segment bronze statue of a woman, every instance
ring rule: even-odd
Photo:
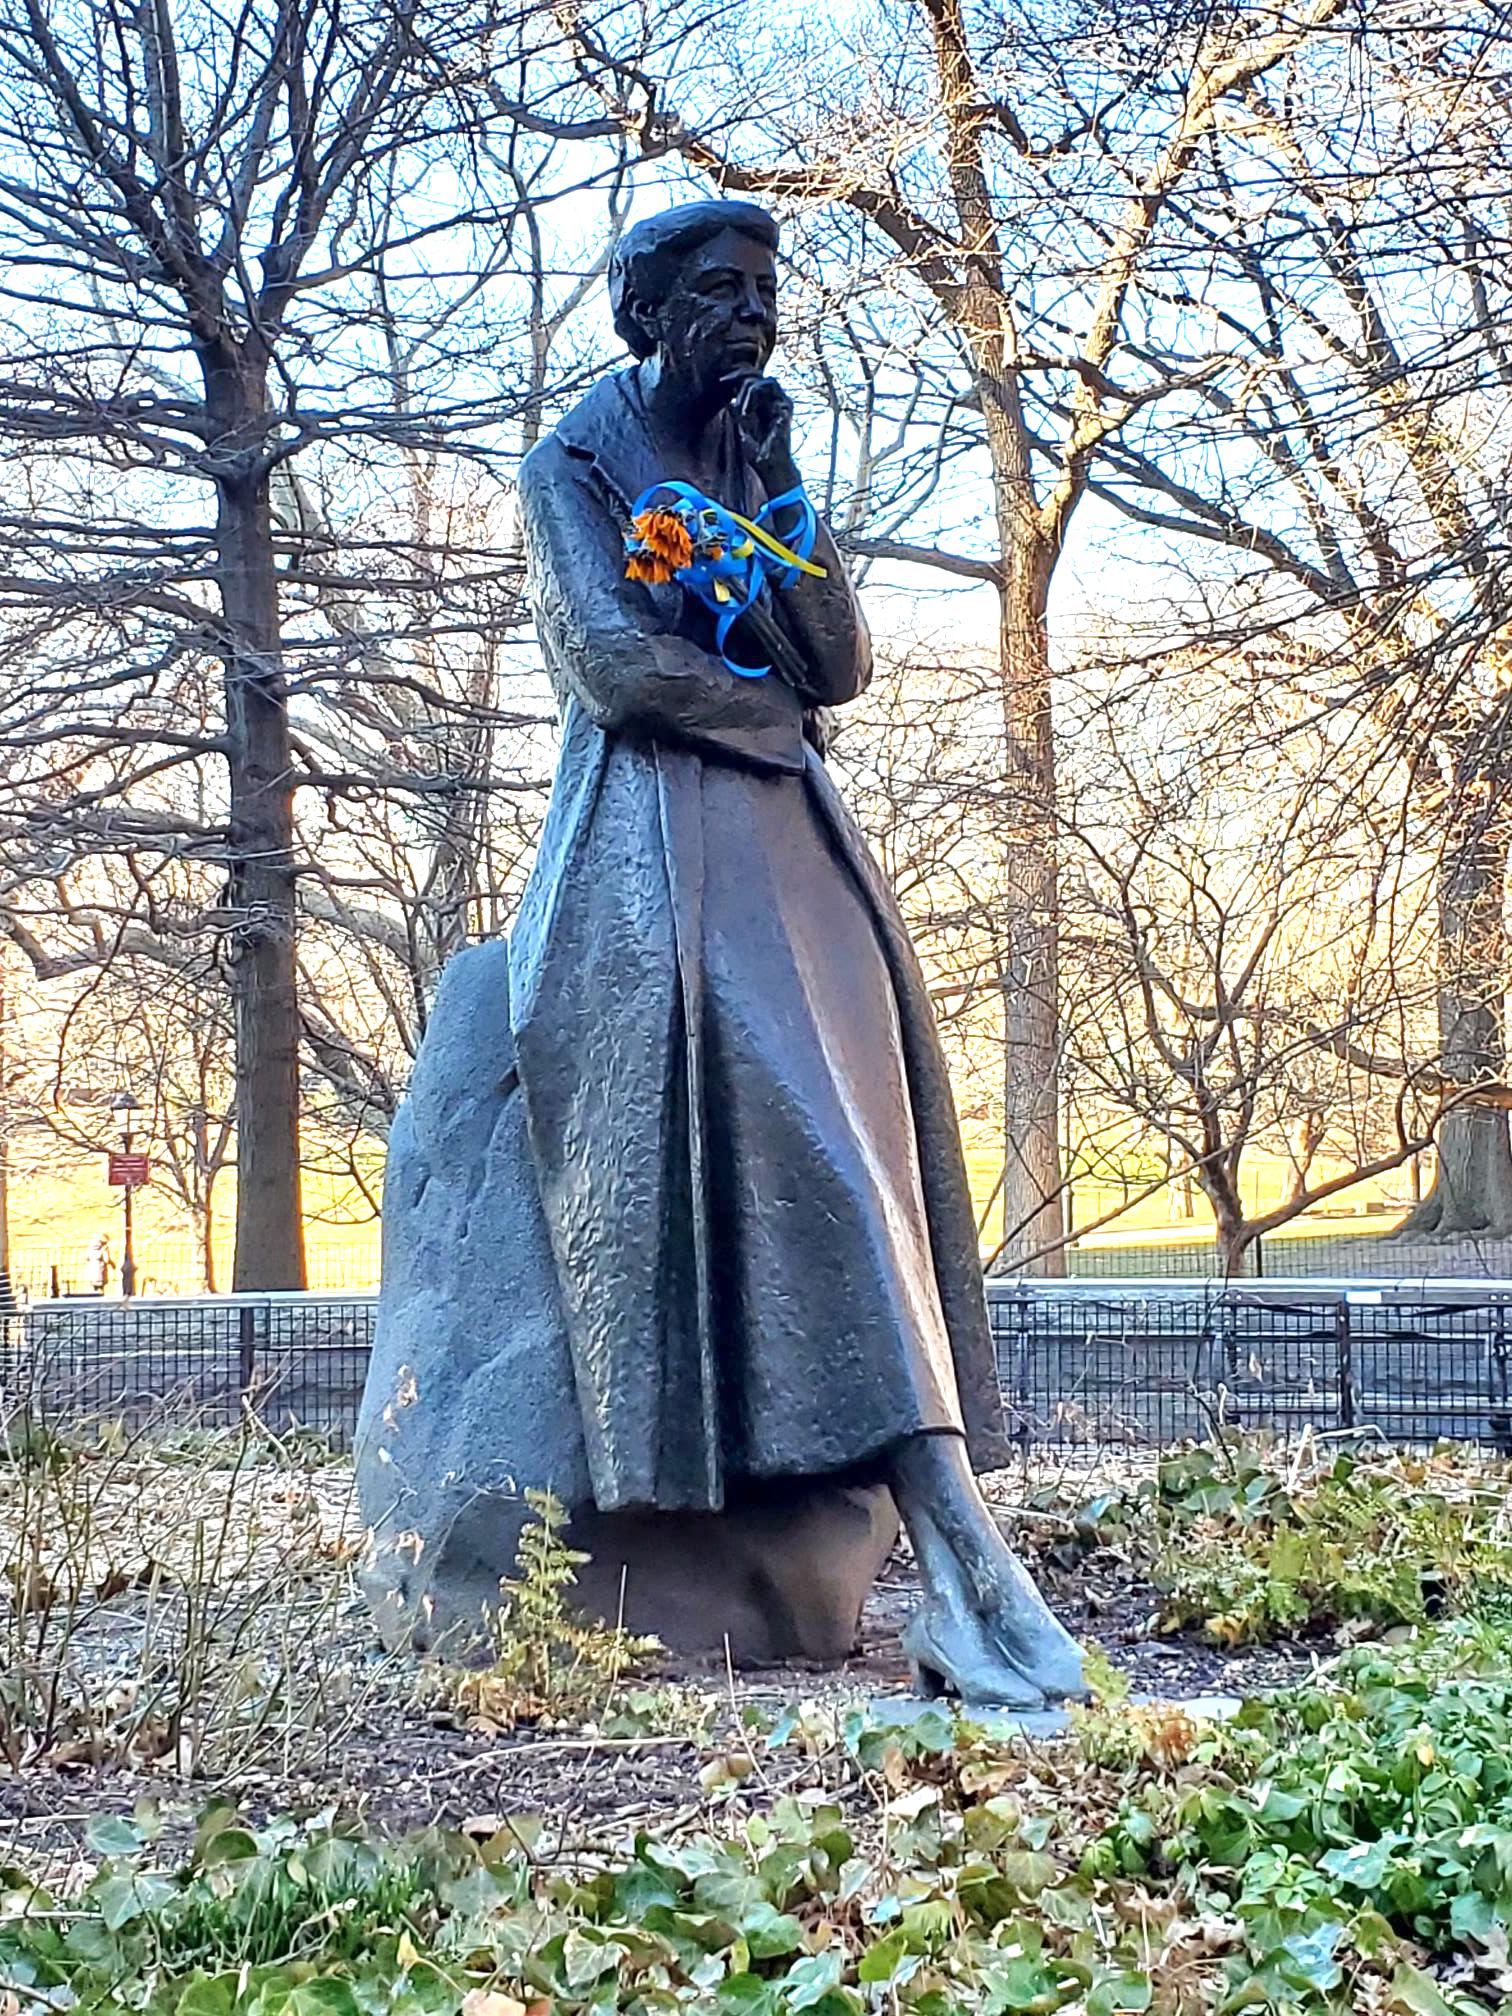
[[[777,335],[776,223],[755,205],[705,201],[646,220],[626,233],[609,272],[615,326],[637,363],[595,387],[522,465],[519,499],[541,644],[562,711],[562,750],[541,846],[508,948],[476,948],[449,969],[390,1153],[380,1331],[359,1436],[359,1479],[379,1549],[370,1583],[391,1636],[422,1636],[439,1603],[510,1568],[502,1540],[520,1484],[550,1484],[624,1563],[631,1610],[637,1582],[677,1581],[679,1535],[710,1559],[737,1529],[739,1573],[806,1645],[802,1614],[835,1528],[784,1531],[783,1517],[837,1492],[891,1499],[909,1531],[924,1588],[903,1643],[925,1686],[1026,1708],[1081,1692],[1080,1655],[999,1533],[973,1474],[1006,1460],[974,1223],[947,1076],[926,990],[893,896],[831,784],[821,756],[823,711],[855,698],[871,671],[867,633],[839,555],[801,493],[787,394],[765,372]],[[737,584],[696,588],[677,510]],[[820,1567],[783,1584],[783,1562],[817,1547]],[[751,558],[748,527],[784,560]]]

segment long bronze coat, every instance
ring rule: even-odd
[[[979,1469],[1007,1460],[973,1217],[951,1093],[925,985],[894,898],[815,750],[812,703],[851,699],[863,675],[859,663],[819,665],[806,696],[776,678],[735,679],[706,648],[705,625],[676,585],[652,589],[625,580],[622,534],[635,498],[661,475],[630,371],[600,383],[523,464],[519,492],[540,640],[562,710],[562,750],[541,846],[510,944],[511,1015],[531,1153],[555,1260],[597,1506],[718,1509],[738,1478],[863,1471],[903,1434],[963,1429]]]

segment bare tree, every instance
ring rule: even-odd
[[[1164,375],[1190,374],[1183,404],[1140,416],[1103,442],[1089,488],[1190,573],[1190,589],[1167,619],[1167,635],[1207,635],[1217,647],[1284,635],[1300,722],[1347,717],[1371,746],[1361,774],[1395,773],[1413,849],[1433,866],[1436,932],[1419,957],[1437,979],[1437,1035],[1422,1046],[1449,1091],[1437,1134],[1436,1187],[1404,1230],[1448,1235],[1512,1229],[1512,1149],[1507,1120],[1505,889],[1512,836],[1512,558],[1505,534],[1512,456],[1506,202],[1512,18],[1504,6],[1473,0],[1449,13],[1405,5],[1376,10],[1343,54],[1314,46],[1243,88],[1234,118],[1208,136],[1202,200],[1181,214],[1188,251],[1154,290],[1143,343]]]
[[[882,624],[873,680],[864,697],[838,717],[829,758],[846,776],[847,795],[896,892],[926,972],[930,995],[946,1048],[958,1110],[969,1143],[1003,1142],[1004,1084],[1001,1024],[1015,906],[1005,881],[1001,839],[1005,812],[1000,763],[1002,728],[999,675],[990,650],[970,651],[948,637],[907,637]],[[993,1188],[978,1202],[984,1218],[1000,1211],[1006,1170],[1000,1160]]]
[[[1312,719],[1304,701],[1264,658],[1216,661],[1193,652],[1152,679],[1143,664],[1094,661],[1082,667],[1065,698],[1070,754],[1062,782],[1064,938],[1077,989],[1064,1021],[1077,1095],[1075,1125],[1085,1139],[1108,1133],[1164,1145],[1162,1180],[1190,1174],[1211,1208],[1222,1270],[1238,1272],[1254,1242],[1315,1206],[1424,1153],[1463,1096],[1434,1056],[1432,861],[1417,852],[1401,814],[1407,783],[1401,767],[1376,775],[1370,744],[1347,718]],[[1247,1208],[1241,1171],[1257,1148],[1291,1161],[1288,1192],[1267,1211]]]
[[[90,1166],[92,1176],[107,1153],[119,1145],[121,1121],[110,1101],[124,1089],[141,1098],[133,1129],[151,1157],[153,1183],[181,1209],[191,1229],[201,1288],[210,1293],[218,1289],[216,1192],[221,1177],[233,1166],[232,1074],[230,1068],[230,1003],[213,973],[188,966],[176,973],[129,956],[79,970],[62,985],[39,990],[44,998],[34,1003],[30,1034],[31,1101],[22,1118],[33,1136],[44,1132],[66,1157]]]
[[[299,521],[297,481],[317,489],[343,460],[354,488],[392,453],[484,437],[542,398],[539,370],[509,370],[510,343],[527,330],[529,303],[509,291],[539,253],[542,207],[566,185],[546,136],[511,178],[495,155],[519,143],[520,119],[488,96],[496,69],[521,77],[534,35],[531,12],[428,0],[283,0],[260,10],[113,0],[0,0],[0,238],[9,307],[0,430],[16,447],[0,506],[0,604],[8,675],[0,829],[18,886],[58,888],[106,850],[125,870],[65,920],[62,952],[14,905],[7,928],[40,967],[133,940],[174,964],[182,948],[154,914],[156,879],[174,862],[198,863],[206,927],[234,1001],[238,1288],[301,1284],[297,789],[366,791],[302,742],[299,698],[362,671],[443,710],[414,655],[373,675],[374,638],[304,620],[423,564],[411,538],[334,547]],[[448,552],[442,568],[453,613],[461,576],[498,577],[494,554]],[[584,174],[617,173],[613,149]]]

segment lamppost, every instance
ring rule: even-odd
[[[123,1298],[130,1298],[135,1291],[136,1273],[133,1246],[133,1183],[128,1179],[123,1188],[123,1250],[121,1270],[121,1287]],[[123,1153],[129,1156],[132,1150],[132,1116],[140,1107],[140,1102],[129,1089],[124,1089],[112,1097],[109,1110],[121,1116]]]

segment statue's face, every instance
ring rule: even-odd
[[[656,326],[661,345],[680,370],[705,392],[733,396],[743,381],[762,374],[775,346],[777,325],[775,261],[770,250],[736,231],[726,229],[688,254],[665,301],[656,309]]]

